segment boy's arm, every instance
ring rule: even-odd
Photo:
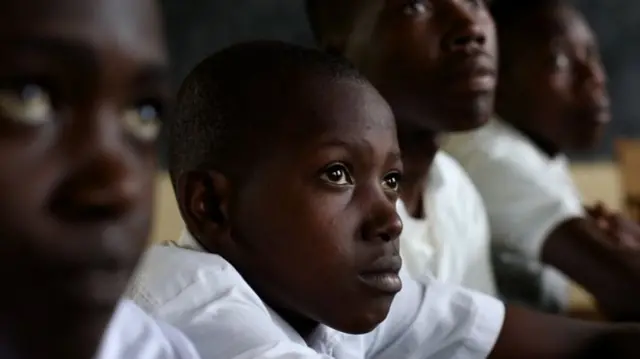
[[[590,218],[574,218],[566,221],[557,226],[547,237],[542,248],[541,258],[544,262],[556,267],[594,295],[604,313],[612,319],[621,320],[640,320],[640,252],[629,250],[616,244]]]
[[[531,259],[540,260],[558,269],[594,295],[606,316],[618,320],[640,320],[640,252],[626,250],[616,244],[585,211],[580,200],[564,188],[557,188],[558,184],[549,182],[513,158],[500,157],[482,161],[466,167],[484,200],[490,220],[493,240]]]
[[[567,358],[589,359],[594,358],[640,358],[640,326],[630,325],[616,325],[585,322],[557,316],[548,315],[508,306],[503,327],[497,342],[490,355],[489,359],[536,358],[554,359]]]

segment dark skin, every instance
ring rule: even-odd
[[[55,358],[88,359],[93,357],[108,321],[146,244],[152,207],[155,161],[155,142],[166,85],[166,55],[156,3],[151,0],[28,0],[17,2],[3,2],[0,6],[0,132],[0,170],[0,272],[5,290],[0,298],[0,344],[15,358]]]
[[[253,166],[242,183],[232,181],[223,171],[185,171],[177,181],[179,206],[190,232],[211,252],[219,254],[231,263],[265,302],[277,311],[304,339],[321,323],[348,333],[368,333],[386,317],[395,293],[400,290],[399,267],[399,236],[402,224],[395,210],[399,178],[402,170],[393,116],[386,103],[370,85],[359,82],[301,75],[300,85],[285,94],[282,88],[277,97],[269,96],[273,91],[268,88],[260,92],[264,98],[254,105],[257,114],[279,113],[275,119],[262,116],[262,124],[268,122],[268,136],[262,132],[259,141],[263,154],[259,165]],[[371,285],[371,279],[385,282],[388,287],[384,290]],[[258,139],[245,138],[248,145]]]
[[[430,164],[437,148],[435,137],[438,132],[473,129],[485,123],[491,116],[495,80],[489,71],[476,72],[478,68],[494,68],[497,64],[494,25],[484,2],[447,0],[419,1],[388,1],[372,2],[354,26],[353,33],[343,38],[331,37],[331,42],[323,44],[329,50],[343,52],[363,70],[390,103],[398,124],[399,140],[406,172],[413,175],[403,181],[402,200],[419,216],[421,189],[424,185]],[[605,352],[620,358],[634,358],[640,355],[640,348],[636,345],[640,337],[640,329],[636,326],[628,326],[590,323],[562,317],[545,315],[507,305],[504,326],[489,358],[601,358]],[[453,72],[458,79],[451,84],[443,79],[453,75],[449,66],[460,64],[474,64],[473,71]],[[448,108],[447,104],[455,104],[459,109]],[[586,257],[596,258],[593,252]]]
[[[598,141],[604,126],[610,120],[609,99],[606,90],[606,79],[593,33],[580,14],[572,7],[560,1],[549,0],[532,9],[518,23],[503,31],[502,51],[504,63],[497,92],[497,113],[518,128],[551,157],[567,150],[583,150],[593,147]],[[542,261],[558,268],[594,295],[604,313],[613,320],[640,320],[640,285],[640,256],[634,249],[640,237],[637,225],[601,207],[588,208],[589,217],[571,219],[555,228],[547,238],[542,251]]]

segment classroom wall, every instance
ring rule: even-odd
[[[612,209],[621,209],[621,192],[618,169],[612,162],[596,162],[598,163],[579,164],[572,166],[572,172],[578,187],[583,195],[585,203],[592,203],[599,200]],[[183,225],[178,212],[172,187],[167,173],[159,173],[158,178],[157,193],[155,209],[156,209],[154,226],[151,241],[162,241],[176,239],[179,235]]]

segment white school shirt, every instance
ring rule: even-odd
[[[449,136],[443,146],[446,151],[456,158],[467,172],[481,194],[488,212],[493,238],[497,246],[514,253],[513,258],[522,257],[522,266],[533,276],[539,275],[544,296],[555,299],[561,307],[566,306],[568,299],[568,279],[552,267],[542,265],[539,260],[543,244],[549,234],[558,226],[569,219],[584,216],[584,211],[579,193],[571,177],[566,157],[562,155],[550,158],[527,138],[513,127],[498,119],[494,119],[484,127],[474,131]]]
[[[99,349],[95,358],[100,359],[199,359],[200,357],[192,343],[181,333],[167,324],[156,321],[129,300],[123,300],[119,304],[106,331]]]
[[[491,242],[488,219],[482,199],[473,184],[459,164],[443,151],[438,151],[433,161],[423,195],[425,219],[417,219],[410,216],[404,204],[400,201],[397,209],[404,225],[401,237],[401,255],[410,274],[419,281],[424,276],[433,276],[439,280],[452,284],[458,285],[495,296],[496,290],[490,255],[490,246]]]
[[[228,359],[375,359],[401,358],[414,359],[447,359],[451,358],[470,359],[487,357],[496,342],[504,320],[505,308],[501,302],[491,297],[433,281],[421,285],[403,275],[403,288],[394,301],[388,317],[373,332],[362,335],[349,335],[321,325],[309,338],[304,339],[261,300],[231,265],[218,255],[201,252],[200,246],[186,233],[179,243],[188,249],[173,247],[153,247],[148,253],[139,272],[134,279],[127,295],[148,312],[174,325],[189,337],[204,358]]]

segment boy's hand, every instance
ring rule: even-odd
[[[633,250],[640,251],[640,225],[618,213],[613,212],[607,209],[602,203],[599,203],[594,206],[585,208],[589,216],[594,220],[598,227],[610,237],[612,241],[624,248]]]

